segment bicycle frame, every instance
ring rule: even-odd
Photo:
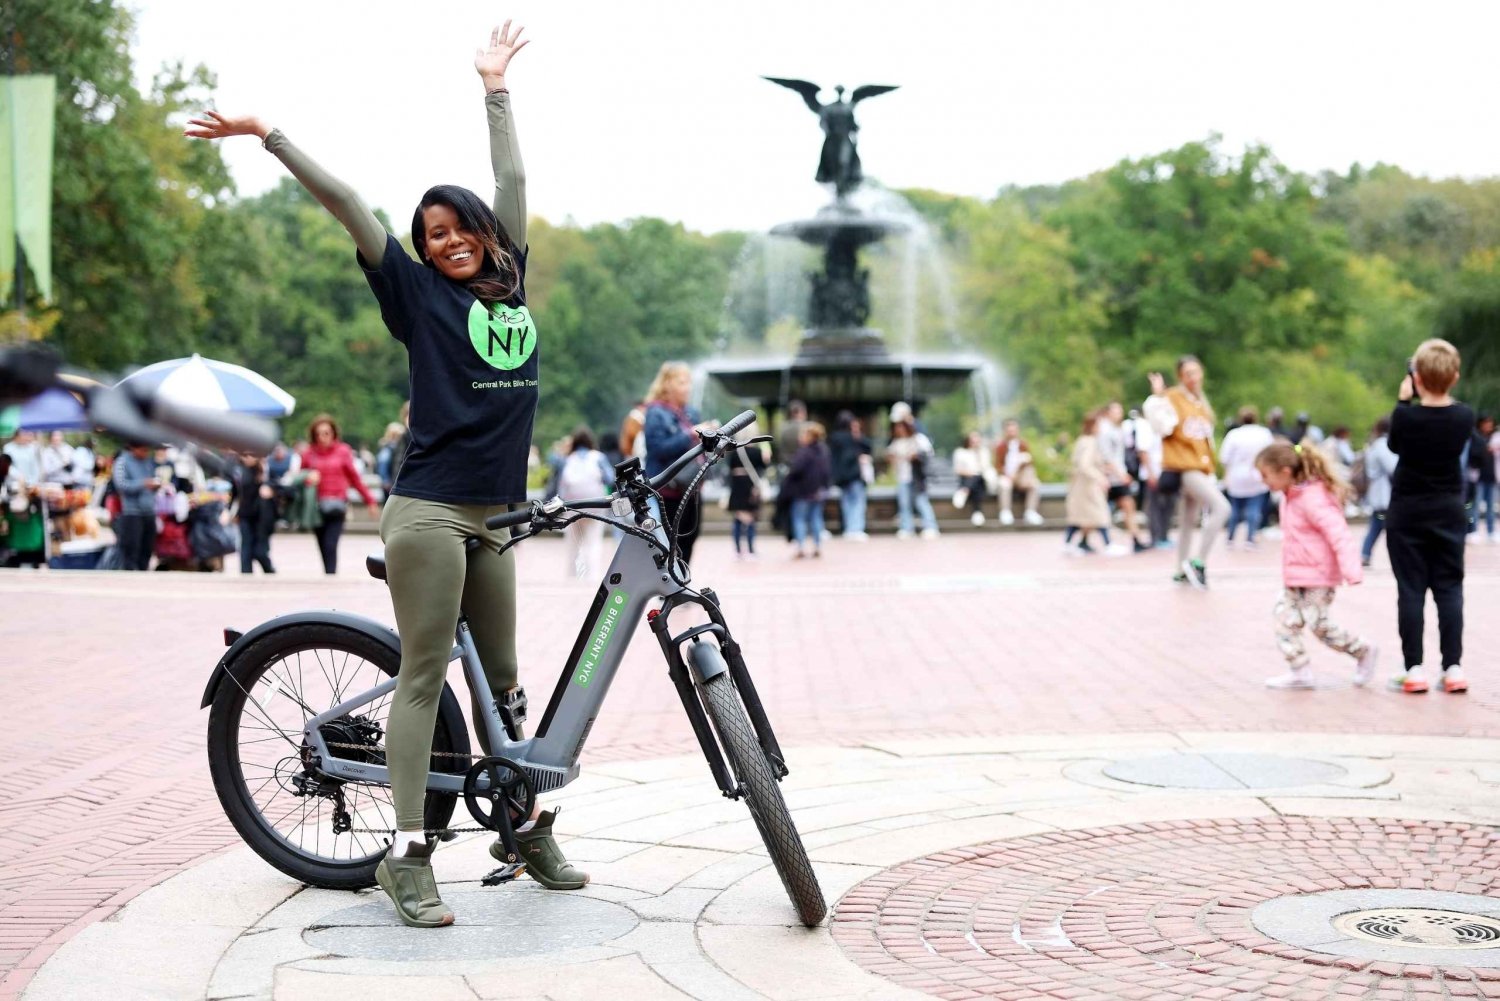
[[[676,582],[665,569],[665,559],[645,539],[627,533],[617,548],[534,735],[514,741],[507,730],[464,618],[458,621],[450,662],[458,659],[485,717],[474,725],[484,727],[491,754],[513,760],[526,772],[539,794],[563,787],[578,777],[580,755],[626,651],[650,603],[661,599],[662,607],[649,617],[660,642],[672,677],[715,778],[725,795],[738,798],[738,785],[730,775],[692,684],[714,676],[684,662],[679,650],[682,643],[715,634],[760,740],[780,775],[786,774],[783,758],[736,644],[731,638],[712,591],[697,592]],[[376,702],[394,691],[397,681],[393,678],[306,721],[304,737],[321,761],[321,771],[334,778],[357,782],[389,784],[388,768],[341,758],[326,744],[320,726]],[[673,637],[667,624],[672,609],[690,603],[705,609],[711,621]],[[428,772],[427,790],[462,794],[464,773]],[[659,525],[653,533],[666,551],[665,531]]]

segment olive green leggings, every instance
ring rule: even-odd
[[[406,831],[423,828],[425,789],[437,711],[460,613],[466,616],[489,684],[496,697],[516,684],[516,580],[513,554],[495,555],[503,534],[485,529],[484,519],[507,510],[505,506],[459,505],[393,495],[382,513],[380,532],[385,548],[388,582],[402,644],[402,659],[386,732],[387,759],[398,827]],[[488,713],[475,700],[472,718],[482,747],[489,749],[483,722]],[[478,536],[486,545],[466,553],[465,539]]]

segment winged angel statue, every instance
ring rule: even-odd
[[[859,186],[863,178],[861,164],[856,145],[857,124],[854,115],[854,107],[862,100],[895,90],[897,86],[877,85],[863,85],[854,90],[849,100],[844,100],[845,88],[841,85],[835,87],[836,100],[825,104],[818,101],[819,86],[804,80],[763,77],[769,81],[798,92],[806,104],[819,118],[825,137],[816,178],[819,183],[833,183],[840,198]]]

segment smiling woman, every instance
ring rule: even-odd
[[[280,132],[254,116],[229,116],[210,111],[191,121],[187,136],[208,139],[254,134],[351,233],[362,269],[392,336],[406,347],[409,356],[411,445],[381,518],[388,582],[402,641],[401,667],[386,734],[386,750],[399,831],[376,875],[406,924],[425,928],[451,924],[454,917],[437,895],[430,860],[435,843],[423,831],[425,784],[437,710],[457,619],[466,617],[492,689],[498,694],[516,687],[514,556],[496,554],[501,539],[483,523],[525,497],[527,459],[538,397],[537,331],[526,303],[526,212],[524,178],[504,74],[512,58],[527,44],[507,20],[476,55],[474,65],[484,84],[495,185],[493,208],[466,188],[441,184],[426,191],[412,218],[412,240],[421,263],[412,259],[348,186],[330,176]],[[532,877],[552,889],[578,889],[589,877],[567,864],[551,835],[552,814],[535,812],[516,830]],[[470,553],[465,543],[476,536],[486,544]]]

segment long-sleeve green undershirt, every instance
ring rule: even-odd
[[[362,258],[372,268],[379,266],[383,258],[387,235],[384,227],[348,184],[332,176],[278,130],[273,129],[264,140],[263,146],[280,159],[290,172],[350,233]],[[486,94],[485,100],[495,187],[493,207],[499,221],[517,247],[526,248],[526,221],[525,176],[507,92]]]

